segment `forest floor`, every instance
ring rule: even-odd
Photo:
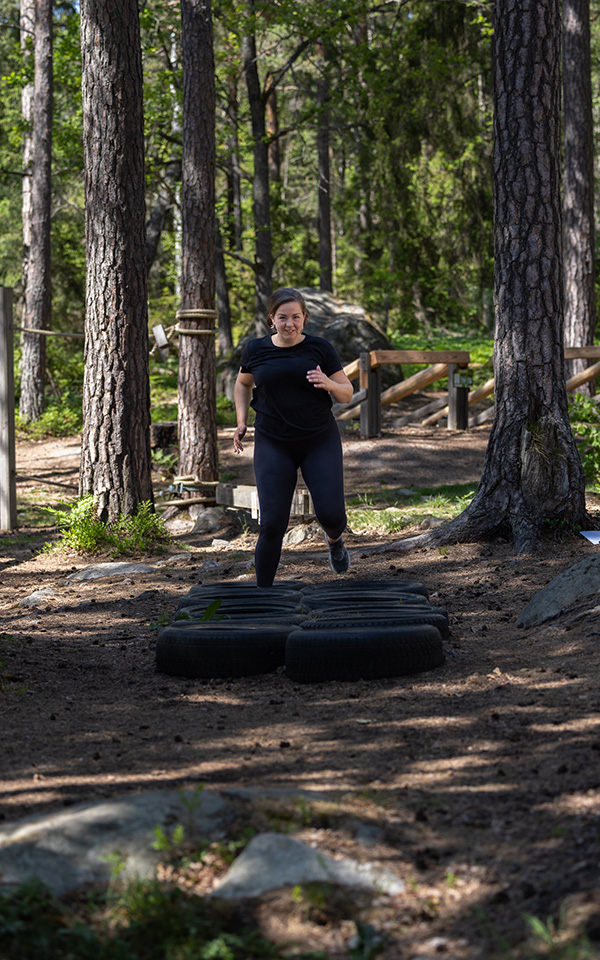
[[[8,821],[126,792],[202,783],[212,790],[234,786],[289,787],[319,791],[330,798],[294,808],[290,823],[300,837],[339,857],[357,856],[390,866],[407,883],[405,896],[372,904],[361,915],[394,940],[379,956],[387,960],[443,956],[457,960],[539,956],[586,933],[595,944],[576,956],[595,957],[600,931],[600,633],[596,612],[578,609],[525,631],[514,622],[529,599],[555,576],[597,549],[580,536],[550,537],[537,555],[514,556],[508,543],[496,542],[364,557],[364,547],[398,539],[398,535],[347,535],[353,563],[346,578],[417,579],[426,582],[434,602],[450,612],[451,634],[444,665],[424,674],[382,681],[297,685],[280,673],[236,680],[198,681],[157,674],[154,664],[157,619],[174,612],[178,599],[198,582],[247,578],[255,536],[245,532],[220,549],[210,546],[216,534],[196,535],[182,522],[167,555],[142,559],[157,566],[154,572],[82,582],[66,580],[70,573],[101,558],[35,552],[53,531],[23,525],[17,533],[0,537],[0,757],[0,817]],[[386,425],[381,439],[363,440],[350,431],[344,438],[347,493],[474,482],[480,475],[489,428],[463,433]],[[61,491],[47,482],[76,484],[79,456],[78,438],[17,443],[17,473],[37,479],[18,483],[20,509],[28,523],[32,499],[54,501]],[[308,543],[284,549],[280,577],[317,582],[333,579],[322,546]],[[339,919],[333,909],[298,919],[296,933],[304,945],[342,957]],[[221,469],[251,483],[251,442],[241,458],[231,452],[231,431],[220,432]],[[40,609],[24,609],[19,602],[39,588],[51,588]],[[369,843],[361,845],[352,823],[372,826]],[[537,938],[528,940],[527,914],[539,919]],[[272,898],[265,912],[274,924],[278,905]],[[218,560],[218,570],[201,569],[205,560]],[[590,510],[598,517],[599,501],[590,497]],[[288,930],[295,907],[287,902]]]

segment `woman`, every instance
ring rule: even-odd
[[[242,452],[250,404],[255,411],[254,467],[260,506],[260,530],[255,555],[257,586],[266,587],[273,583],[280,558],[283,537],[287,528],[299,467],[311,494],[317,518],[324,529],[331,569],[337,573],[347,572],[351,561],[341,536],[347,524],[344,503],[342,453],[338,428],[331,411],[332,399],[340,403],[350,402],[353,389],[332,346],[326,339],[305,334],[303,330],[309,315],[302,294],[293,288],[281,288],[270,297],[269,307],[272,335],[250,341],[244,349],[234,392],[237,420],[233,443],[235,452]]]

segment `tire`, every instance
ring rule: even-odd
[[[240,677],[272,672],[284,663],[286,637],[295,628],[290,625],[264,624],[221,626],[207,623],[178,627],[168,627],[159,632],[156,651],[156,668],[158,672],[181,677],[204,679],[218,679]]]
[[[422,594],[401,594],[393,595],[372,593],[343,595],[333,591],[329,593],[325,593],[314,596],[303,594],[301,602],[301,609],[307,610],[331,608],[332,604],[338,607],[346,607],[350,609],[358,609],[366,605],[377,606],[382,609],[388,606],[412,606],[429,607],[429,601]]]
[[[351,681],[390,678],[422,672],[440,666],[444,660],[441,635],[436,628],[428,625],[390,627],[338,628],[323,631],[302,629],[291,632],[287,639],[285,651],[286,674],[290,680],[300,683],[312,683],[328,681]]]
[[[176,619],[169,625],[175,627],[184,627],[188,624],[202,624],[216,626],[231,624],[241,625],[246,624],[250,625],[254,623],[265,624],[278,624],[285,623],[301,625],[306,622],[306,617],[302,614],[288,611],[250,612],[228,612],[224,614],[217,613],[215,617],[208,621],[201,618],[205,610],[197,610],[186,608],[185,612],[188,616]]]
[[[192,587],[186,595],[201,597],[208,596],[212,598],[246,598],[264,601],[268,599],[283,600],[283,599],[298,600],[302,592],[289,589],[257,588],[252,586],[238,586],[230,584],[228,585],[201,585]]]
[[[411,611],[399,611],[395,613],[374,613],[359,615],[338,616],[332,612],[330,616],[316,619],[305,619],[302,623],[302,630],[316,630],[365,628],[389,626],[401,626],[427,624],[436,628],[445,642],[449,639],[449,627],[447,618],[439,614],[432,614],[427,610],[415,609]]]
[[[272,598],[244,597],[239,598],[231,596],[222,597],[209,595],[188,595],[180,599],[176,609],[181,610],[190,608],[205,609],[217,600],[221,600],[218,612],[232,611],[249,612],[267,609],[278,610],[297,610],[301,607],[297,598],[276,600]]]
[[[314,593],[324,590],[337,589],[354,593],[363,591],[378,590],[393,591],[398,590],[411,593],[420,593],[427,597],[429,596],[427,588],[422,582],[409,580],[352,580],[348,579],[337,583],[332,581],[305,586],[303,593]]]

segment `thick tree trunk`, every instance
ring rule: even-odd
[[[147,286],[145,256],[144,153],[141,51],[137,0],[81,0],[86,211],[86,243],[87,265],[85,360],[80,494],[93,494],[102,520],[134,514],[142,501],[152,501],[150,446],[150,401],[149,396]]]
[[[317,134],[318,174],[318,214],[319,248],[320,290],[326,292],[333,292],[331,217],[330,144],[329,128],[330,124],[329,98],[330,94],[327,73],[327,53],[323,44],[318,44],[317,49],[319,61],[318,66],[320,71],[317,81],[317,101],[319,109],[319,120]]]
[[[570,527],[586,522],[584,475],[568,419],[563,356],[563,287],[561,245],[560,164],[560,0],[496,0],[495,47],[495,122],[494,173],[496,335],[494,356],[496,412],[480,483],[475,499],[461,516],[436,532],[396,544],[399,550],[432,543],[477,540],[498,534],[513,538],[517,553],[534,548],[546,522]]]
[[[246,79],[252,126],[254,170],[253,177],[253,214],[255,233],[255,297],[256,307],[255,330],[256,336],[264,336],[268,331],[267,319],[268,300],[271,293],[273,260],[272,256],[268,148],[266,140],[265,105],[263,98],[258,74],[255,35],[250,31],[242,40],[242,57]],[[249,7],[253,9],[254,3],[250,0]]]
[[[183,164],[182,187],[182,308],[179,315],[179,327],[204,333],[180,335],[179,366],[179,470],[181,474],[197,474],[202,480],[217,480],[218,474],[216,411],[215,313],[215,251],[216,231],[215,208],[215,92],[212,23],[210,0],[181,0],[183,71]]]
[[[563,0],[563,79],[564,101],[564,176],[563,199],[564,222],[563,241],[565,307],[564,346],[587,346],[593,343],[595,328],[594,229],[594,160],[591,73],[589,0]],[[584,369],[589,363],[585,360],[566,360],[566,375],[570,377]],[[586,384],[580,391],[590,394],[590,384]]]
[[[37,0],[30,10],[30,3],[22,6],[22,23],[25,31],[34,15],[34,82],[31,103],[32,134],[26,140],[24,150],[25,175],[23,205],[24,252],[23,263],[23,300],[22,327],[44,330],[51,327],[51,292],[50,269],[52,121],[52,90],[53,86],[52,39],[52,0]],[[43,411],[46,358],[45,337],[34,334],[22,333],[20,414],[25,420],[34,421],[39,419]],[[30,101],[29,93],[23,92],[23,105],[28,111]]]

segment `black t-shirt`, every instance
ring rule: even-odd
[[[280,439],[296,439],[318,434],[327,428],[333,417],[331,411],[332,401],[329,392],[316,387],[306,379],[307,372],[319,366],[328,377],[343,368],[334,347],[324,338],[306,335],[303,341],[291,347],[276,347],[269,336],[251,340],[244,349],[241,360],[241,372],[252,374],[255,383],[251,404],[256,413],[255,428],[264,434]]]

